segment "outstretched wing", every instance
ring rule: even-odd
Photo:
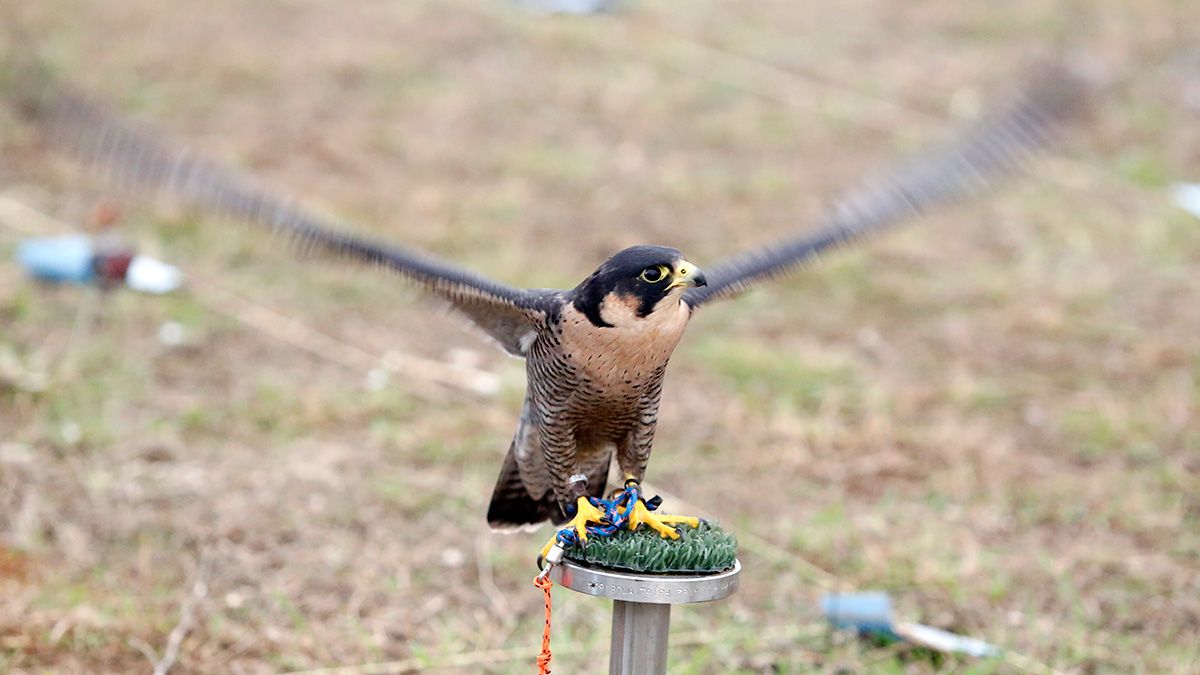
[[[189,152],[171,146],[107,108],[65,88],[51,84],[48,79],[40,78],[39,84],[17,87],[18,101],[25,116],[39,126],[53,145],[68,151],[123,185],[163,193],[213,214],[286,233],[302,245],[389,269],[443,298],[481,328],[510,354],[522,357],[533,336],[535,326],[553,306],[559,293],[548,290],[525,290],[511,287],[419,252],[350,234],[334,221],[312,213],[292,200],[274,195],[246,176]]]
[[[899,224],[940,205],[965,198],[993,184],[995,180],[1017,170],[1030,154],[1053,142],[1056,128],[1083,108],[1087,90],[1084,82],[1063,68],[1056,67],[1040,72],[1010,107],[987,119],[954,143],[916,158],[844,194],[813,233],[753,250],[706,268],[707,286],[688,290],[684,300],[694,308],[712,299],[726,297],[761,282],[784,275],[813,260],[827,250],[853,243],[861,238]]]

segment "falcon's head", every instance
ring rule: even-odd
[[[574,306],[596,326],[613,327],[643,320],[663,310],[677,308],[686,288],[706,285],[704,274],[693,264],[685,260],[677,249],[658,246],[634,246],[617,253],[606,261],[574,290]]]

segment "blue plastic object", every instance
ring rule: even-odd
[[[16,255],[19,263],[37,278],[50,281],[85,284],[93,282],[95,274],[93,263],[95,253],[90,237],[79,235],[30,239],[18,244]]]
[[[856,630],[861,633],[891,640],[900,640],[944,653],[960,653],[978,657],[997,657],[1002,655],[1002,649],[983,641],[920,624],[895,621],[889,595],[883,591],[841,594],[827,594],[821,598],[822,609],[828,621],[837,628]]]
[[[889,594],[882,592],[863,592],[844,594],[828,594],[822,597],[821,602],[822,609],[826,617],[835,627],[845,629],[854,629],[860,632],[897,640],[902,639],[894,632],[892,609]]]
[[[576,15],[580,16],[608,12],[614,10],[617,3],[613,0],[523,0],[522,4],[526,10],[537,13],[550,14]]]

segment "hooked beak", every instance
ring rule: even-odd
[[[668,286],[668,290],[680,287],[699,287],[707,285],[706,278],[702,271],[690,262],[683,260],[676,267],[672,276],[672,283]]]

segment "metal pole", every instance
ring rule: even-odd
[[[566,588],[586,595],[614,600],[609,675],[662,675],[666,673],[671,605],[706,602],[724,598],[737,591],[741,566],[736,560],[732,569],[721,572],[703,575],[657,574],[625,572],[592,567],[561,558],[561,563],[552,565],[548,573],[554,582]]]
[[[613,610],[609,675],[666,675],[668,645],[671,604],[654,604],[613,600]]]

